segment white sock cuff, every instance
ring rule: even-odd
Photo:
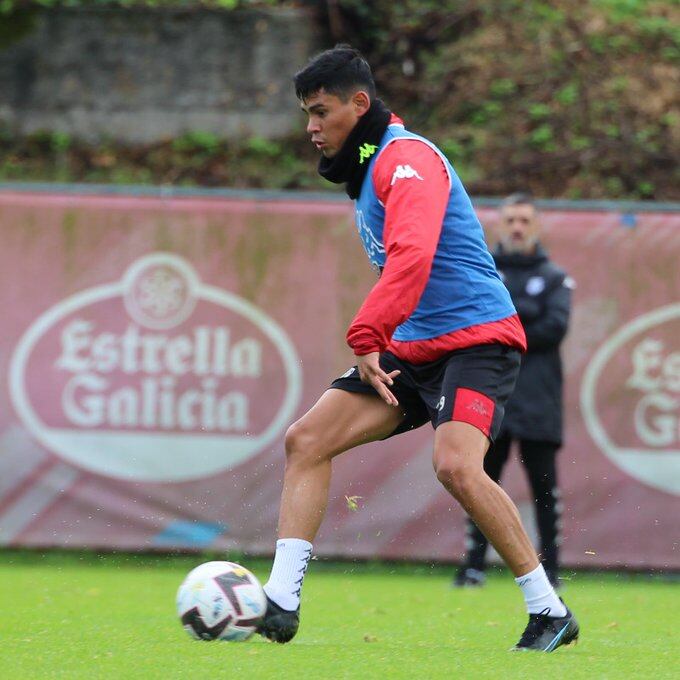
[[[277,539],[276,550],[285,550],[287,549],[293,551],[303,550],[312,552],[312,544],[304,539],[290,538]]]
[[[543,565],[541,563],[532,571],[522,576],[515,578],[515,582],[521,587],[532,584],[539,585],[547,579]]]
[[[280,606],[287,610],[295,610],[299,605],[302,584],[312,552],[312,544],[305,540],[293,538],[278,539],[276,546],[276,551],[269,580],[264,586],[265,593]]]
[[[539,614],[549,608],[549,615],[554,616],[565,616],[567,612],[566,608],[555,592],[547,577],[543,565],[539,564],[537,568],[522,576],[515,578],[515,581],[522,590],[526,604],[528,613],[533,614]]]

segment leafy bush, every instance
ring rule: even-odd
[[[231,10],[243,6],[283,4],[274,0],[28,0],[0,0],[0,13],[8,13],[31,6],[44,8],[63,7],[98,7],[109,6],[125,8],[136,6],[143,6],[155,8],[166,7],[201,7]]]
[[[677,98],[680,56],[680,7],[676,1],[634,0],[479,0],[475,2],[404,0],[397,6],[387,0],[365,3],[358,0],[344,0],[334,38],[353,41],[370,59],[383,96],[413,127],[440,141],[456,166],[461,166],[474,193],[497,194],[527,187],[545,196],[678,199],[680,193],[676,160],[680,154],[680,111]]]
[[[649,198],[680,201],[680,179],[677,160],[680,155],[680,108],[677,97],[680,57],[680,4],[675,0],[399,0],[342,0],[318,2],[321,29],[334,41],[349,42],[362,50],[372,64],[382,98],[414,128],[438,142],[472,192],[481,195],[496,195],[527,188],[539,196],[578,198]],[[314,156],[303,131],[283,140],[252,139],[230,143],[199,131],[165,144],[133,148],[120,145],[88,146],[52,136],[47,144],[36,139],[14,140],[0,131],[0,178],[20,177],[51,178],[51,173],[79,180],[107,181],[116,178],[139,181],[281,187],[323,186],[312,170]],[[35,0],[33,6],[135,5],[227,8],[263,5],[281,6],[301,3],[268,0]],[[7,11],[27,4],[17,0],[0,0],[0,9]]]
[[[144,145],[126,145],[112,141],[98,144],[88,144],[58,132],[39,132],[19,139],[0,127],[0,181],[62,181],[189,185],[270,188],[329,188],[313,170],[316,155],[311,145],[297,137],[274,141],[256,137],[235,141],[222,140],[211,133],[194,131],[172,140]]]

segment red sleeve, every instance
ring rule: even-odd
[[[446,166],[436,151],[422,141],[410,139],[400,139],[389,144],[376,160],[373,170],[373,179],[377,197],[385,207],[383,241],[386,253],[386,263],[380,278],[367,297],[351,324],[347,334],[347,341],[357,356],[385,350],[395,329],[409,317],[416,307],[428,281],[450,193],[450,179]]]

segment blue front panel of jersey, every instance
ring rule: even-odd
[[[384,209],[377,198],[372,180],[365,180],[360,195],[355,204],[355,223],[365,250],[373,267],[379,270],[384,267],[386,256],[383,241],[383,230],[385,214]],[[372,176],[372,169],[376,154],[369,165],[367,172],[367,178]]]
[[[398,327],[393,336],[394,340],[405,341],[428,339],[470,326],[500,320],[516,313],[508,292],[498,276],[493,260],[486,246],[483,231],[465,189],[445,156],[429,142],[397,125],[389,125],[378,151],[371,160],[360,196],[356,202],[355,219],[364,247],[373,266],[383,268],[386,258],[383,237],[385,210],[377,198],[372,178],[373,165],[386,144],[394,138],[417,139],[427,144],[439,154],[446,166],[451,179],[450,195],[442,226],[442,231],[433,261],[430,277],[418,305],[407,321]]]

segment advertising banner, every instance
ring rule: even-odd
[[[285,455],[283,442],[287,426],[309,409],[330,382],[353,365],[352,355],[344,340],[346,327],[375,280],[356,233],[350,202],[294,198],[158,197],[21,193],[0,191],[2,333],[0,346],[0,545],[119,549],[234,549],[259,555],[273,551]],[[544,241],[552,257],[576,282],[570,332],[563,346],[565,377],[565,442],[558,459],[563,508],[563,560],[566,565],[680,569],[680,270],[680,214],[669,212],[621,212],[543,209]],[[437,483],[431,464],[433,434],[430,427],[351,451],[336,459],[328,513],[314,549],[321,556],[458,561],[464,549],[464,513]],[[532,502],[521,466],[514,459],[502,481],[533,531]],[[478,213],[492,242],[497,211],[480,207]]]

